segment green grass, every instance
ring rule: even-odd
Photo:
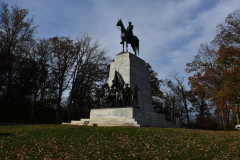
[[[177,128],[144,128],[122,127],[92,127],[80,126],[58,125],[31,125],[27,126],[0,126],[0,159],[28,159],[97,159],[215,159],[240,159],[240,132],[236,131],[214,131]]]

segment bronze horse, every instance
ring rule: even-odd
[[[135,54],[136,56],[138,51],[138,56],[139,54],[139,39],[135,36],[134,35],[131,41],[128,41],[128,38],[129,34],[127,30],[125,28],[123,24],[121,18],[116,25],[121,27],[121,36],[123,47],[123,51],[121,52],[124,52],[124,40],[126,43],[126,50],[128,53],[128,43],[130,43]]]

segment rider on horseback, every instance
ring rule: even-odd
[[[131,22],[129,22],[129,26],[127,28],[128,33],[129,31],[128,40],[131,41],[132,41],[133,36],[133,32],[132,29],[133,31],[133,26]]]
[[[127,28],[128,34],[128,38],[127,42],[131,42],[133,37],[133,33],[132,29],[133,31],[133,26],[131,22],[130,20],[129,25]],[[123,44],[123,42],[120,42],[120,44]]]

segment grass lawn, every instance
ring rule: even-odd
[[[80,126],[58,125],[29,125],[25,126],[0,126],[0,159],[83,159],[240,159],[240,132],[236,131],[214,131],[178,128],[144,128],[122,127],[94,127]]]

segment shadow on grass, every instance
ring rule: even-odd
[[[0,137],[3,136],[15,136],[13,134],[7,133],[0,133]]]

